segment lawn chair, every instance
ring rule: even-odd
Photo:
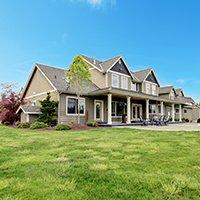
[[[164,116],[160,116],[160,118],[158,118],[158,120],[154,123],[158,126],[162,126],[164,121]]]
[[[167,126],[168,125],[170,120],[170,116],[168,114],[168,116],[164,118],[163,123],[163,124]]]
[[[147,126],[149,122],[149,120],[143,119],[141,115],[140,118],[140,122],[141,122],[143,126]]]

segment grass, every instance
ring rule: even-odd
[[[143,199],[200,199],[200,133],[196,132],[191,133],[183,132],[157,132],[127,129],[96,129],[84,131],[68,131],[64,132],[25,130],[16,129],[0,126],[0,199],[55,199],[73,199],[77,200],[82,199]]]

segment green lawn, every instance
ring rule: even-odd
[[[21,130],[0,126],[0,199],[53,199],[85,199],[140,199],[200,199],[200,132],[193,133],[181,132],[156,132],[126,129],[98,129],[83,131],[70,131],[64,132]]]

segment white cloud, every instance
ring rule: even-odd
[[[184,79],[177,79],[176,82],[180,84],[183,84],[187,81]]]
[[[103,2],[103,0],[87,0],[88,3],[93,6],[98,6],[102,4]]]
[[[118,0],[70,0],[70,2],[79,3],[86,3],[91,6],[94,7],[102,7],[100,6],[110,5],[112,7],[116,6],[116,1]]]

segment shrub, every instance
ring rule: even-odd
[[[37,121],[31,125],[30,128],[33,129],[37,129],[46,128],[49,126],[43,122],[39,122]]]
[[[97,122],[93,120],[87,122],[87,126],[96,127],[97,127]]]
[[[26,122],[27,123],[18,123],[17,128],[30,128],[30,123]]]
[[[55,129],[58,131],[69,130],[71,129],[70,126],[62,124],[58,124]]]
[[[189,123],[189,119],[185,119],[185,122],[188,123]]]

